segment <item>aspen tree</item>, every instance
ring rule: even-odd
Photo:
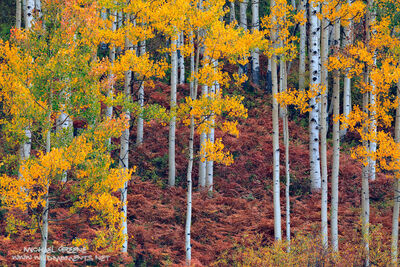
[[[230,21],[228,22],[232,23],[236,21],[235,5],[235,0],[231,0],[233,1],[230,1]]]
[[[325,1],[322,5],[322,12],[321,35],[321,84],[323,92],[321,94],[321,116],[320,114],[321,120],[321,189],[321,227],[322,247],[326,250],[328,247],[328,182],[327,159],[327,106],[328,72],[327,68],[328,54],[328,29],[327,27],[329,23],[328,19],[326,17],[326,11],[327,4]]]
[[[259,85],[259,70],[260,66],[259,59],[259,50],[260,49],[256,48],[252,51],[251,55],[252,61],[252,77],[254,84]],[[259,0],[251,0],[252,16],[252,31],[254,32],[259,30]]]
[[[202,154],[200,155],[199,168],[199,184],[200,188],[204,188],[206,187],[207,167],[207,162],[206,158],[207,156],[206,154]],[[200,147],[206,146],[205,145],[205,143],[207,139],[207,134],[204,130],[200,135]],[[201,95],[202,97],[206,97],[208,94],[208,87],[207,85],[203,85],[201,86],[202,90]]]
[[[344,116],[348,116],[351,110],[351,78],[349,78],[346,74],[344,78],[343,100],[343,112]],[[345,47],[349,47],[353,42],[353,23],[351,19],[348,23],[348,25],[344,27],[344,37],[343,46]],[[345,134],[346,134],[347,130],[343,129],[340,134],[342,138]],[[352,1],[348,0],[348,4],[351,5],[351,2]]]
[[[272,105],[273,135],[273,192],[274,214],[274,230],[275,240],[281,240],[281,219],[280,196],[280,164],[279,135],[279,107],[277,99],[273,96]],[[272,95],[275,96],[278,92],[277,65],[276,60],[276,56],[274,53],[271,57],[271,67],[272,89]],[[272,26],[271,33],[271,37],[273,41],[273,47],[276,48],[276,43],[277,35],[275,27],[276,21],[277,19],[275,14],[273,14],[271,22]],[[271,0],[271,8],[274,8],[276,4],[275,0]]]
[[[113,98],[114,84],[114,74],[110,70],[109,77],[109,89],[107,93],[107,97],[111,99]],[[110,10],[109,16],[112,24],[111,29],[114,33],[117,29],[117,11],[114,11]],[[116,46],[112,43],[111,46],[109,53],[109,59],[112,67],[114,63],[116,55]],[[106,110],[105,114],[108,119],[111,119],[113,115],[113,107],[114,106],[110,105],[106,107]],[[109,147],[111,144],[111,139],[107,140]]]
[[[143,143],[144,127],[144,121],[142,117],[143,116],[139,116],[137,122],[137,132],[136,145],[140,145]],[[140,81],[140,83],[138,93],[138,102],[140,107],[143,108],[144,104],[144,81]],[[139,50],[140,56],[144,56],[146,52],[146,40],[144,40],[140,42]]]
[[[394,202],[393,206],[392,227],[391,260],[392,265],[397,267],[398,259],[398,243],[399,223],[399,219],[400,197],[400,187],[399,170],[395,171],[394,184]],[[395,141],[398,145],[400,142],[400,107],[399,103],[395,103],[397,104],[396,110],[395,127]],[[400,80],[397,83],[397,97],[400,97]],[[399,159],[396,160],[399,161]]]
[[[179,35],[178,42],[178,46],[180,49],[179,48],[177,52],[178,56],[179,76],[179,84],[184,84],[185,82],[185,71],[184,56],[182,48],[184,47],[184,32],[182,31]]]
[[[283,135],[284,144],[285,148],[285,175],[286,179],[285,196],[286,206],[285,204],[286,212],[286,239],[288,243],[288,250],[290,250],[290,231],[291,233],[290,224],[290,181],[289,156],[290,158],[289,149],[289,137],[288,118],[288,114],[287,107],[281,107],[282,113]],[[280,93],[286,92],[287,88],[287,71],[286,62],[283,56],[280,56]],[[281,41],[281,48],[285,44]]]
[[[306,59],[306,24],[303,22],[301,22],[299,27],[300,29],[300,33],[299,54],[299,89],[300,91],[305,89],[305,81]],[[305,0],[300,0],[299,5],[299,12],[302,12],[303,16],[303,19],[306,20],[307,18],[307,14],[306,10],[307,1]]]
[[[124,241],[121,248],[121,252],[126,253],[128,248],[127,210],[127,200],[128,182],[125,182],[124,186],[120,189],[121,191],[122,212],[121,214],[122,230],[122,234],[124,237]],[[130,130],[128,126],[122,133],[121,138],[121,146],[120,150],[119,163],[120,168],[128,170],[129,168],[129,150]],[[124,92],[127,99],[130,99],[131,95],[132,70],[127,70],[124,74]],[[127,37],[125,37],[125,50],[133,50],[133,45]],[[125,114],[125,118],[129,123],[131,118],[130,114],[130,110],[126,110],[124,116]],[[128,15],[127,20],[131,17]],[[141,116],[137,119],[140,120]],[[138,123],[138,129],[139,127],[139,121]],[[140,102],[140,96],[139,99]],[[143,119],[142,122],[143,125]]]
[[[319,113],[318,95],[310,99],[310,106],[311,110],[309,114],[309,142],[310,164],[311,190],[314,191],[321,191],[321,171],[320,166],[319,143],[319,127],[320,122]],[[310,29],[309,42],[310,46],[309,50],[310,72],[310,89],[318,90],[321,81],[320,64],[321,66],[320,41],[320,29],[318,15],[320,12],[320,4],[312,0],[310,0],[309,6],[310,18],[309,16]]]
[[[21,28],[22,14],[22,0],[16,0],[16,22],[15,26],[18,30],[19,29]]]
[[[27,160],[30,156],[31,151],[32,133],[29,125],[25,127],[25,139],[23,143],[21,144],[20,149],[20,155],[21,161]],[[27,30],[31,29],[33,21],[33,13],[35,4],[34,0],[26,0],[26,5],[24,14],[25,20],[25,27]],[[20,172],[18,176],[21,176]]]
[[[240,10],[239,13],[239,18],[240,26],[243,30],[247,31],[248,27],[247,22],[247,14],[248,0],[241,0],[239,3]],[[238,71],[239,75],[246,74],[247,70],[246,65],[247,63],[243,64],[245,65],[240,64],[239,66],[239,70]]]
[[[338,193],[339,177],[340,143],[339,125],[340,99],[340,75],[339,70],[334,70],[333,96],[332,94],[333,102],[333,133],[332,137],[333,141],[332,171],[331,184],[331,240],[332,250],[336,252],[338,251],[338,211],[339,197]],[[340,44],[340,21],[337,17],[334,24],[334,49],[338,51]],[[338,11],[340,8],[340,4],[336,8]]]
[[[171,88],[170,103],[170,107],[172,111],[175,109],[176,103],[176,95],[178,75],[178,67],[177,48],[178,34],[171,37]],[[168,156],[169,162],[168,182],[170,186],[175,186],[175,178],[176,174],[175,173],[176,169],[175,164],[175,141],[176,121],[176,117],[172,115],[169,125],[169,152]]]

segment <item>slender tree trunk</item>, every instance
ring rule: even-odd
[[[207,172],[206,187],[208,188],[208,192],[212,194],[213,188],[213,169],[214,163],[212,160],[208,160],[207,163]],[[211,124],[210,130],[208,134],[208,141],[214,144],[215,139],[214,134],[215,134],[214,125],[214,114],[212,114],[210,118],[210,126]],[[217,81],[216,80],[210,90],[211,96],[209,97],[214,97],[213,94],[218,93],[219,89],[219,85]],[[218,61],[216,60],[212,60],[212,64],[214,65],[214,68],[218,68]]]
[[[179,35],[179,48],[181,48],[177,51],[178,55],[179,73],[179,84],[184,84],[185,82],[185,72],[184,57],[182,47],[183,49],[184,43],[184,34],[182,31]]]
[[[281,240],[282,236],[281,231],[281,218],[280,195],[280,161],[279,138],[279,106],[277,100],[275,96],[278,92],[278,84],[277,69],[276,56],[272,54],[271,61],[271,67],[272,89],[272,112],[273,134],[273,192],[274,214],[274,228],[275,240]],[[277,35],[275,29],[272,29],[271,32],[272,39],[275,40]],[[275,7],[275,1],[271,0],[271,7]],[[276,16],[272,18],[274,24],[276,20]],[[274,48],[276,47],[276,44],[273,44]]]
[[[195,117],[191,116],[190,121],[190,125],[189,148],[189,158],[187,174],[187,213],[185,229],[185,239],[186,261],[186,265],[190,267],[191,261],[191,224],[192,202],[192,173],[194,158],[194,118]],[[191,35],[191,43],[192,47],[191,60],[191,71],[193,76],[195,70],[194,67],[195,64],[194,59],[193,35]],[[190,84],[190,95],[193,101],[196,99],[195,89],[194,86],[195,82],[192,80]]]
[[[236,21],[235,8],[235,1],[231,1],[233,2],[230,2],[230,23],[234,23],[232,22]]]
[[[310,154],[310,165],[311,187],[312,191],[321,191],[321,173],[320,166],[319,143],[319,105],[317,101],[318,96],[310,99],[310,106],[311,110],[309,114],[309,138],[310,142],[309,146]],[[309,53],[310,67],[310,77],[311,87],[318,87],[320,84],[320,38],[320,29],[319,20],[317,16],[320,12],[319,4],[314,3],[314,1],[310,0],[309,9],[310,7],[310,49]]]
[[[192,179],[192,172],[194,160],[194,133],[195,127],[194,122],[194,118],[195,117],[191,116],[190,125],[189,150],[189,158],[187,174],[187,210],[185,230],[185,239],[186,261],[186,265],[190,267],[191,261],[191,234],[192,200],[192,186],[193,188]],[[191,73],[193,78],[196,70],[197,72],[198,68],[199,54],[199,49],[197,49],[196,64],[196,69],[195,68],[195,61],[193,33],[191,33],[190,38],[190,43],[192,48],[191,57]],[[190,84],[190,96],[194,101],[197,97],[197,80],[191,79]]]
[[[107,97],[112,99],[114,87],[114,74],[110,70],[109,77],[110,82],[109,87],[109,89],[107,93]],[[111,30],[116,32],[117,26],[117,13],[118,12],[114,11],[109,13],[112,20],[112,26]],[[116,49],[114,45],[112,45],[109,52],[109,59],[112,66],[113,66],[115,59]],[[106,115],[107,119],[111,119],[112,117],[113,111],[113,107],[111,106],[107,106],[106,109]],[[112,145],[111,144],[111,139],[110,137],[107,141],[108,146]]]
[[[362,167],[362,194],[361,198],[362,212],[361,216],[362,218],[362,234],[365,253],[365,266],[370,266],[369,259],[369,215],[370,211],[369,196],[369,185],[370,169],[371,171],[370,164],[370,158],[367,159],[368,164]],[[369,95],[366,91],[363,95],[363,113],[369,114],[368,106],[369,102]],[[368,141],[364,138],[361,144],[368,149],[369,149]],[[370,126],[368,125],[364,125],[364,134],[368,133]],[[368,80],[368,70],[364,75],[364,81],[367,82]],[[366,122],[363,123],[366,124]]]
[[[144,129],[144,124],[143,117],[141,116],[138,117],[137,126],[137,132],[136,145],[140,145],[143,143]],[[138,102],[141,108],[143,108],[144,104],[144,81],[141,81],[140,84],[138,94]],[[140,42],[140,47],[139,51],[141,56],[143,56],[146,52],[146,42],[145,40]]]
[[[128,182],[125,182],[124,186],[121,189],[122,214],[121,216],[122,234],[125,238],[121,248],[121,252],[127,253],[128,247],[128,240],[127,217],[127,200]],[[129,127],[123,131],[121,137],[121,144],[119,160],[119,164],[120,168],[129,169],[129,149],[130,131]],[[126,96],[129,100],[131,96],[131,88],[132,72],[129,70],[124,73],[124,92]],[[133,46],[127,37],[125,39],[125,50],[132,50]],[[131,117],[130,116],[130,112],[128,109],[125,114],[125,118],[130,122]]]
[[[15,26],[18,30],[19,29],[21,28],[22,14],[22,0],[16,0],[16,22]]]
[[[252,76],[253,82],[255,85],[259,86],[259,75],[260,71],[259,54],[259,50],[260,49],[256,48],[251,52],[252,62]],[[252,31],[254,32],[259,30],[259,0],[251,0],[252,6]]]
[[[176,106],[177,81],[178,79],[178,68],[177,47],[178,35],[171,37],[171,50],[172,48],[171,55],[171,91],[170,106],[171,110],[174,110]],[[176,118],[177,117],[173,116],[170,121],[169,128],[169,186],[175,186],[175,174],[176,170],[175,163],[175,142],[176,122]]]
[[[45,204],[44,209],[42,213],[41,232],[41,243],[39,259],[40,259],[40,267],[45,267],[46,265],[47,253],[48,231],[48,226],[49,204],[49,182],[47,182],[46,193],[44,200],[45,200]],[[51,108],[48,114],[48,124],[49,122],[48,130],[46,136],[46,154],[50,152],[51,148],[51,114]],[[50,99],[53,99],[52,98],[52,94],[51,92]],[[49,101],[51,104],[51,100]]]
[[[351,78],[347,77],[347,74],[344,79],[344,83],[343,102],[343,114],[346,118],[348,116],[351,110]],[[346,47],[350,46],[352,43],[352,21],[350,21],[348,26],[346,26],[344,30],[345,34],[343,45]],[[346,135],[347,131],[347,129],[343,129],[340,134],[342,138]],[[348,2],[351,6],[351,1],[349,0],[348,1]],[[345,71],[348,72],[348,70]]]
[[[285,189],[286,211],[286,239],[288,243],[287,251],[290,251],[290,231],[291,233],[290,224],[290,179],[289,156],[290,158],[289,149],[289,139],[288,116],[287,107],[283,107],[281,108],[283,123],[283,135],[285,150],[285,167],[286,185]],[[280,92],[285,92],[287,89],[287,72],[286,61],[281,56],[280,61]],[[281,42],[281,46],[283,46],[283,42]]]
[[[239,5],[240,9],[240,27],[241,27],[246,30],[247,30],[247,12],[248,0],[242,0],[244,1],[240,1]]]
[[[331,230],[332,250],[337,253],[338,249],[338,206],[339,198],[338,193],[339,175],[340,153],[340,128],[339,130],[340,122],[334,119],[333,126],[333,146],[332,169],[331,192]],[[333,97],[333,117],[336,118],[339,116],[340,110],[340,75],[339,71],[334,71]],[[340,35],[340,21],[336,19],[334,26],[334,42],[337,49],[339,49]]]
[[[72,139],[73,135],[73,123],[71,119],[65,112],[61,112],[56,121],[56,131],[59,133],[67,134],[68,136],[68,138]],[[68,182],[67,181],[67,172],[64,172],[62,175],[62,183]]]
[[[321,178],[322,182],[321,201],[321,227],[322,245],[324,249],[328,249],[328,183],[327,160],[327,103],[328,81],[328,72],[327,68],[328,54],[328,31],[327,27],[329,22],[326,18],[322,18],[321,37],[321,84],[325,89],[321,96],[322,100],[321,111]]]
[[[239,16],[240,22],[240,27],[244,29],[245,30],[247,30],[247,12],[248,0],[244,0],[239,2],[240,12],[240,18]],[[243,65],[239,65],[239,68],[238,73],[241,77],[241,75],[246,73],[247,72],[246,67],[247,64]]]
[[[25,128],[25,138],[24,142],[20,145],[20,150],[19,148],[20,153],[21,161],[27,160],[30,156],[31,150],[32,134],[31,129],[29,124]],[[35,3],[34,0],[26,0],[24,7],[25,28],[28,30],[31,28],[33,21],[33,11]],[[21,173],[19,171],[17,176],[21,177]]]
[[[199,168],[199,182],[200,188],[203,188],[203,190],[206,186],[207,166],[207,159],[206,161],[207,156],[206,154],[202,154],[200,155]],[[207,135],[206,132],[202,132],[200,135],[200,149],[204,146],[207,139]],[[203,97],[208,95],[208,87],[207,85],[203,85],[202,88],[202,95]]]
[[[299,26],[300,28],[299,59],[299,90],[302,90],[301,91],[305,89],[305,79],[306,59],[306,23],[303,23],[305,24]],[[306,9],[307,1],[305,0],[300,0],[299,7],[300,12],[304,12],[304,19],[306,19],[307,15]]]
[[[191,259],[191,230],[192,196],[192,179],[193,157],[193,150],[194,128],[194,119],[191,115],[190,126],[189,149],[189,159],[187,175],[187,212],[185,230],[185,239],[186,261],[186,265],[190,267]]]
[[[369,77],[369,81],[372,88],[372,91],[368,94],[370,94],[370,106],[373,108],[370,112],[371,121],[370,130],[375,136],[377,132],[375,102],[375,81],[370,77]],[[368,0],[368,15],[369,19],[368,26],[368,33],[371,34],[371,32],[376,30],[371,29],[371,25],[373,25],[375,21],[376,14],[374,8],[374,0]],[[375,180],[376,176],[376,160],[370,157],[370,180]],[[372,153],[376,153],[377,147],[376,141],[372,140],[370,142],[370,149]],[[373,61],[373,67],[377,66],[376,65],[376,52],[374,52]],[[369,69],[373,68],[369,65]],[[370,76],[371,71],[369,71],[369,76]],[[370,40],[370,37],[367,39]]]
[[[398,262],[398,244],[399,222],[399,218],[400,196],[400,189],[399,170],[397,170],[395,174],[394,185],[394,204],[393,208],[392,227],[392,233],[391,256],[391,260],[392,266],[397,266]],[[395,131],[395,142],[400,144],[400,106],[398,102],[396,110]],[[400,97],[400,80],[397,84],[397,96]]]

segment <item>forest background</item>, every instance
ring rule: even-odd
[[[40,265],[46,265],[43,253],[23,253],[26,247],[84,247],[91,260],[82,259],[76,264],[102,264],[99,255],[107,256],[108,263],[137,266],[192,265],[204,266],[337,265],[397,265],[399,190],[398,176],[400,155],[398,122],[399,40],[399,3],[395,1],[320,1],[316,4],[279,1],[175,1],[157,2],[137,1],[143,6],[119,6],[111,1],[43,1],[44,9],[32,8],[32,26],[22,14],[21,32],[15,30],[16,1],[5,0],[0,3],[1,65],[1,101],[0,170],[2,178],[0,261],[5,264],[23,264],[35,262],[27,256],[40,254]],[[26,144],[32,152],[25,158]],[[47,264],[58,264],[47,257]],[[64,256],[59,251],[52,256]]]

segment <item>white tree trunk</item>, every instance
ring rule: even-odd
[[[328,80],[328,72],[327,68],[328,54],[328,30],[327,28],[329,21],[325,18],[322,19],[321,40],[321,85],[326,88],[324,92],[321,96],[322,100],[321,111],[321,178],[322,182],[321,201],[321,227],[322,245],[324,249],[328,249],[328,183],[327,160],[327,102]]]
[[[178,56],[179,74],[179,84],[184,84],[185,82],[185,72],[184,57],[182,47],[183,49],[184,43],[184,32],[181,32],[179,35],[179,45]]]
[[[213,167],[214,162],[210,160],[211,161],[207,161],[207,172],[206,187],[208,188],[208,192],[211,193],[213,190]],[[215,131],[213,126],[211,126],[209,131],[208,138],[209,142],[214,143],[215,139],[214,135]],[[210,91],[211,95],[219,92],[219,85],[218,81],[215,81]],[[212,64],[213,64],[215,68],[218,68],[218,61],[216,60],[212,60]],[[214,115],[212,114],[210,118],[210,125],[214,125]]]
[[[187,210],[185,230],[185,241],[186,261],[186,265],[190,267],[191,261],[191,228],[192,206],[192,173],[194,158],[194,118],[195,117],[191,116],[190,121],[190,125],[189,148],[189,159],[187,173]],[[196,91],[194,86],[196,82],[191,81],[190,91],[190,95],[193,101],[196,99]],[[192,75],[195,71],[194,64],[195,66],[194,57],[194,52],[192,49],[191,60],[191,69]],[[193,36],[191,36],[191,43],[193,46]]]
[[[202,189],[206,187],[207,164],[206,157],[207,156],[206,154],[202,154],[200,155],[199,168],[199,185]],[[207,136],[206,132],[202,132],[200,135],[200,150],[205,144],[205,142],[207,138]],[[202,88],[202,96],[207,96],[208,94],[208,87],[207,85],[203,85]]]
[[[110,71],[109,76],[110,83],[109,85],[109,89],[107,93],[107,98],[112,98],[114,87],[114,76],[112,72],[113,71]],[[116,32],[117,26],[117,13],[118,12],[114,11],[109,13],[112,20],[112,26],[111,30]],[[113,66],[115,59],[116,49],[114,45],[112,45],[109,52],[109,59],[112,66]],[[107,106],[106,109],[106,115],[107,119],[111,119],[112,117],[113,111],[113,107],[111,106]],[[110,147],[111,143],[111,138],[108,138],[107,143]]]
[[[397,170],[395,174],[396,174],[394,181],[394,203],[393,210],[392,225],[392,229],[391,260],[392,266],[397,266],[398,262],[398,244],[399,222],[399,218],[400,196],[400,182],[399,178],[400,170]],[[400,144],[400,107],[399,102],[396,109],[395,132],[395,142]],[[400,97],[400,80],[397,84],[397,96]]]
[[[177,82],[178,78],[178,66],[177,49],[178,35],[171,37],[171,49],[172,47],[171,56],[171,91],[170,106],[171,110],[175,109],[176,105]],[[176,167],[175,166],[175,142],[176,122],[176,118],[177,117],[173,116],[170,121],[169,128],[169,186],[175,186]]]
[[[39,259],[40,259],[40,267],[45,267],[46,265],[46,260],[48,236],[48,226],[49,204],[49,181],[47,184],[47,189],[45,197],[45,205],[44,209],[42,213],[41,232],[41,243]],[[46,136],[46,153],[49,153],[51,149],[50,128],[49,128],[47,133]],[[49,112],[48,118],[49,124],[50,122],[50,118],[51,112]]]
[[[244,0],[239,2],[239,21],[240,27],[244,29],[245,30],[247,30],[247,12],[248,0]],[[248,70],[246,70],[246,66],[247,64],[243,65],[239,65],[238,73],[240,77],[241,76]]]
[[[260,49],[256,48],[251,52],[252,62],[252,75],[253,83],[259,86],[260,67],[259,58],[259,50]],[[252,6],[252,31],[258,31],[259,29],[259,0],[251,0]]]
[[[233,2],[230,2],[230,23],[234,23],[232,22],[236,21],[235,6],[235,1],[231,1]]]
[[[16,22],[15,26],[18,30],[19,29],[21,28],[22,14],[22,0],[16,0]]]
[[[290,158],[289,149],[289,135],[288,120],[288,116],[287,107],[281,108],[283,121],[283,135],[285,150],[285,167],[286,185],[285,189],[286,211],[286,239],[288,243],[287,251],[290,251],[290,235],[291,231],[290,226],[290,171],[289,156]],[[280,61],[280,92],[285,92],[287,89],[287,72],[286,61],[281,56]],[[281,42],[281,46],[283,46],[283,42]]]
[[[299,26],[300,30],[300,34],[299,53],[299,90],[302,90],[301,91],[305,89],[305,78],[306,58],[306,24],[304,23],[305,24]],[[305,0],[300,0],[299,7],[300,12],[304,12],[304,19],[308,18],[307,17],[307,13],[306,10],[307,1]]]
[[[25,138],[24,142],[20,145],[20,149],[19,149],[21,161],[27,160],[30,156],[31,151],[32,133],[29,125],[27,126],[26,126],[24,131],[25,133]],[[26,0],[23,8],[24,12],[25,23],[25,27],[28,31],[31,27],[33,22],[33,11],[35,3],[34,0]],[[17,176],[21,177],[21,175],[19,171]]]
[[[125,238],[121,248],[121,252],[126,253],[128,249],[128,240],[127,217],[127,200],[128,182],[125,182],[124,186],[120,189],[121,191],[122,213],[121,218],[122,234]],[[129,127],[123,131],[120,140],[121,146],[120,150],[119,163],[120,168],[129,169],[129,149],[130,131]],[[126,97],[129,98],[131,97],[131,88],[132,72],[129,70],[124,73],[124,92]],[[126,36],[125,41],[125,50],[133,50],[133,45]],[[125,114],[126,119],[130,122],[130,112],[128,109]]]
[[[351,79],[346,76],[344,77],[343,106],[343,114],[346,118],[348,116],[351,110]],[[346,26],[344,30],[345,36],[343,44],[346,47],[352,44],[352,21],[350,21],[348,26]],[[342,129],[340,134],[341,136],[342,137],[346,135],[347,131],[346,129]],[[349,0],[348,1],[348,2],[351,6],[351,1]],[[348,70],[345,71],[348,72]]]
[[[189,160],[187,174],[187,210],[185,230],[185,239],[186,261],[186,265],[190,267],[191,259],[191,231],[192,197],[192,179],[193,157],[193,150],[194,128],[194,119],[192,115],[191,117],[190,129],[189,146]]]
[[[375,85],[373,80],[371,78],[370,82],[372,87],[372,92],[370,92],[370,104],[373,108],[370,115],[371,117],[371,132],[375,134],[375,136],[377,132],[376,117],[376,111],[374,110],[375,104]],[[371,167],[370,174],[370,178],[373,182],[376,178],[376,160],[375,160],[371,158],[370,161],[370,169]],[[377,147],[377,145],[375,141],[371,141],[370,144],[370,148],[371,152],[376,153]],[[374,57],[374,65],[376,65],[376,57]]]
[[[248,0],[242,0],[244,1],[240,1],[239,5],[240,9],[240,27],[241,27],[246,30],[247,30],[247,12]]]
[[[56,131],[59,133],[63,133],[67,135],[67,137],[72,139],[73,133],[73,123],[71,119],[65,112],[61,112],[56,121]],[[67,174],[65,171],[62,175],[62,183],[68,182],[67,181]]]
[[[365,252],[365,266],[369,266],[369,215],[370,211],[369,194],[369,187],[370,169],[371,171],[370,164],[370,158],[367,159],[368,164],[362,167],[362,192],[361,201],[362,209],[361,213],[362,221],[362,235]],[[363,95],[363,113],[369,114],[368,110],[369,98],[369,93],[365,92]],[[369,148],[368,141],[363,139],[362,145],[368,150]],[[365,134],[369,132],[369,125],[365,125],[363,130]],[[368,70],[364,75],[364,82],[367,83],[368,81]]]
[[[276,97],[274,97],[278,92],[278,84],[277,69],[276,56],[272,54],[271,61],[271,68],[272,90],[272,112],[273,134],[273,194],[274,216],[274,230],[275,240],[282,240],[281,227],[281,218],[280,195],[280,161],[279,138],[279,106]],[[274,41],[277,35],[274,29],[271,29],[271,36]],[[271,0],[271,7],[275,7],[275,1]],[[276,22],[276,17],[272,17],[272,23]],[[273,44],[273,47],[276,48],[276,44]]]
[[[339,130],[340,122],[335,120],[333,123],[333,137],[332,135],[333,143],[332,170],[331,191],[331,236],[332,250],[336,253],[338,250],[338,208],[339,198],[338,194],[339,176],[340,154],[340,128]],[[333,96],[332,94],[333,102],[333,115],[335,119],[340,113],[340,75],[339,71],[335,71],[334,73]],[[334,42],[338,49],[339,48],[340,36],[340,21],[336,20],[334,26]]]
[[[321,190],[321,175],[320,166],[319,143],[319,105],[317,101],[318,96],[310,99],[310,106],[311,110],[309,114],[309,136],[310,144],[309,142],[310,162],[311,190],[313,191],[317,191]],[[320,9],[319,4],[315,5],[310,1],[310,40],[309,39],[310,47],[309,55],[310,65],[310,80],[311,86],[319,86],[320,84],[320,39],[320,29],[319,20],[316,14],[320,13]]]
[[[137,126],[137,132],[136,145],[139,145],[143,143],[144,128],[144,124],[143,117],[141,116],[138,117]],[[143,108],[144,104],[144,81],[141,81],[140,84],[138,94],[138,102],[141,108]],[[140,42],[140,46],[139,53],[140,51],[140,56],[143,56],[146,52],[146,42],[145,40]]]
[[[26,7],[24,17],[25,15],[25,27],[26,29],[30,29],[32,25],[33,21],[33,13],[35,6],[35,1],[33,0],[26,0]]]

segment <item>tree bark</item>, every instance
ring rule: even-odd
[[[207,156],[206,154],[202,154],[200,155],[199,168],[199,182],[200,188],[204,189],[206,186],[207,166],[207,159],[206,161]],[[204,146],[207,138],[207,136],[206,132],[202,132],[200,135],[200,149]],[[202,96],[207,96],[208,94],[208,87],[207,85],[203,85],[202,88]]]
[[[369,189],[370,169],[371,171],[370,164],[370,158],[367,159],[368,164],[362,167],[362,194],[361,199],[362,211],[361,215],[362,219],[362,234],[365,253],[365,266],[370,266],[369,259],[369,215],[370,211],[369,194]],[[363,95],[363,113],[369,114],[368,108],[369,100],[369,93],[365,92]],[[361,144],[369,150],[368,141],[364,138]],[[369,130],[369,125],[364,125],[363,130],[365,135]],[[364,82],[368,82],[368,71],[364,75]],[[363,123],[366,124],[366,122]]]
[[[282,236],[281,231],[281,218],[280,195],[280,161],[279,138],[279,106],[276,97],[275,97],[278,92],[278,83],[277,70],[276,55],[272,55],[271,60],[271,68],[272,90],[272,112],[273,134],[273,194],[274,216],[274,228],[275,240],[281,240]],[[271,34],[272,40],[276,40],[277,35],[275,29],[271,29]],[[275,7],[275,1],[271,0],[271,7]],[[274,15],[272,19],[273,20],[272,24],[275,24],[276,18]],[[273,47],[276,48],[276,44],[274,42]]]
[[[300,28],[300,33],[299,54],[299,90],[302,90],[301,91],[305,89],[305,78],[306,58],[306,24],[304,23],[305,24],[299,26]],[[305,0],[300,0],[299,7],[300,12],[304,12],[304,19],[308,18],[307,17],[307,14],[306,9],[307,1]]]
[[[179,44],[179,48],[180,48],[177,53],[178,53],[178,57],[179,73],[179,84],[184,84],[185,82],[185,72],[184,57],[182,47],[183,49],[184,43],[184,34],[182,31],[179,35],[179,40],[178,38]]]
[[[333,153],[332,160],[331,201],[331,236],[332,250],[337,253],[338,249],[338,204],[339,200],[338,191],[339,175],[340,153],[340,130],[339,128],[340,124],[339,120],[334,120],[339,116],[340,112],[340,75],[339,71],[334,71],[333,104],[333,115],[334,119],[333,126]],[[334,42],[337,49],[339,49],[340,35],[340,21],[336,19],[334,27]]]
[[[127,253],[128,247],[128,240],[127,217],[127,200],[128,182],[125,182],[124,186],[121,189],[122,214],[121,218],[122,226],[122,234],[125,238],[121,248],[121,252]],[[119,160],[119,164],[120,168],[129,169],[129,149],[130,131],[129,127],[123,131],[121,137],[121,144]],[[129,99],[131,96],[131,88],[132,72],[129,70],[124,73],[124,90],[125,96]],[[125,50],[132,50],[133,46],[127,37],[125,39]],[[130,122],[131,117],[130,116],[130,112],[128,109],[125,114],[126,119]]]
[[[39,259],[40,259],[40,267],[45,267],[46,265],[47,255],[46,257],[47,252],[48,234],[48,226],[49,204],[49,182],[47,182],[47,188],[45,196],[45,205],[42,214],[41,235],[41,243]],[[46,154],[50,152],[51,148],[51,138],[50,140],[51,134],[50,136],[51,128],[51,109],[52,111],[51,107],[48,114],[48,119],[49,125],[48,130],[46,136]],[[52,98],[52,94],[50,94],[50,99],[53,99]],[[51,100],[50,101],[49,100],[51,106]]]
[[[343,114],[346,118],[348,116],[351,110],[351,78],[347,77],[347,74],[344,78],[344,82],[343,103]],[[348,26],[346,26],[344,30],[345,36],[343,44],[345,48],[351,45],[352,45],[352,21],[350,21]],[[342,130],[341,131],[340,136],[343,137],[346,135],[347,131],[348,130],[344,129]],[[351,1],[349,0],[348,1],[348,2],[351,6]],[[345,71],[348,72],[348,70]]]
[[[286,211],[286,240],[288,243],[287,251],[290,252],[290,235],[291,231],[290,222],[290,177],[289,156],[290,158],[289,149],[289,139],[288,116],[287,107],[282,107],[281,110],[282,114],[283,126],[283,135],[285,150],[285,167],[286,185],[285,189]],[[280,61],[280,92],[285,92],[287,89],[287,72],[286,61],[281,56]],[[281,46],[283,46],[283,42],[281,42]]]
[[[321,195],[321,226],[322,246],[325,250],[328,249],[328,183],[327,160],[327,103],[328,81],[328,72],[327,68],[328,54],[328,31],[327,27],[329,22],[325,17],[322,18],[321,33],[321,84],[324,89],[324,91],[321,96],[322,101],[321,110],[321,182],[322,180],[321,188],[322,186]]]
[[[252,75],[253,83],[258,86],[259,86],[260,67],[259,58],[259,50],[260,49],[256,48],[251,52],[252,64]],[[252,31],[254,32],[259,30],[259,0],[251,0],[252,6]]]
[[[400,196],[400,179],[399,181],[400,170],[395,171],[394,188],[394,204],[393,208],[392,227],[391,260],[392,266],[397,266],[398,262],[398,244],[399,222],[399,218]],[[395,132],[395,142],[400,144],[400,107],[399,102],[396,109]],[[397,96],[400,97],[400,80],[397,84]]]
[[[171,87],[170,110],[174,110],[176,106],[177,80],[178,78],[178,68],[177,47],[178,35],[171,37]],[[176,122],[176,118],[177,117],[173,116],[170,121],[169,128],[169,186],[175,186],[176,167],[175,166],[175,142]]]
[[[320,166],[319,143],[319,105],[317,101],[318,96],[310,99],[309,103],[311,110],[309,114],[309,135],[310,165],[311,187],[312,191],[321,191],[321,173]],[[310,79],[311,87],[315,87],[320,85],[321,78],[320,75],[320,29],[319,20],[316,14],[320,13],[320,9],[319,4],[315,4],[312,0],[310,0],[309,6],[310,12],[310,41],[309,39],[310,47],[309,55],[310,65]]]
[[[233,2],[230,2],[230,23],[234,23],[232,22],[236,21],[235,8],[235,1],[231,1]]]
[[[22,14],[22,0],[16,0],[16,22],[15,26],[18,30],[19,29],[21,28]]]
[[[33,13],[35,5],[35,1],[33,0],[26,0],[26,5],[25,14],[25,27],[26,29],[30,29],[32,25],[33,21]]]
[[[143,143],[144,129],[144,124],[143,117],[141,116],[138,117],[137,128],[137,132],[136,145],[140,145]],[[138,102],[140,107],[143,108],[144,104],[144,81],[141,81],[140,84],[138,92]],[[140,42],[140,46],[139,53],[140,51],[140,56],[143,56],[146,52],[146,42],[145,40]]]
[[[212,194],[213,188],[213,169],[214,163],[212,160],[208,160],[206,165],[207,171],[206,187],[208,188],[208,192]],[[210,117],[210,126],[211,124],[210,130],[208,134],[208,141],[214,144],[215,139],[214,135],[215,133],[214,126],[214,115],[213,113]],[[213,85],[210,89],[211,96],[209,97],[214,97],[213,94],[218,93],[219,89],[219,85],[218,81],[214,81]],[[218,61],[216,60],[212,60],[212,64],[213,64],[215,69],[218,68]]]

